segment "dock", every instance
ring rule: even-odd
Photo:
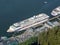
[[[60,17],[60,15],[59,15],[57,16],[56,16],[52,18],[49,19],[49,21],[50,21],[59,17]]]

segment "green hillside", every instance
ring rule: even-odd
[[[45,31],[39,34],[38,39],[38,43],[41,45],[60,45],[60,27],[55,27],[52,29],[48,29],[48,31]]]

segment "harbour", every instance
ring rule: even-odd
[[[26,0],[24,4],[26,5],[26,9],[25,6],[23,5],[23,1],[18,1],[16,3],[19,2],[19,4],[22,4],[23,6],[22,6],[21,5],[19,6],[18,4],[15,5],[15,3],[13,4],[13,0],[12,3],[11,3],[11,1],[10,2],[8,1],[7,2],[9,2],[9,6],[7,7],[6,4],[8,4],[8,3],[6,3],[6,1],[3,3],[3,1],[1,0],[1,3],[0,4],[2,4],[2,5],[0,5],[1,7],[0,9],[1,9],[0,11],[2,11],[0,12],[0,18],[2,18],[0,19],[0,29],[2,30],[0,31],[0,36],[8,36],[9,37],[12,36],[13,33],[8,33],[6,31],[10,25],[12,25],[14,22],[18,22],[19,21],[28,18],[32,16],[35,14],[35,15],[39,13],[45,12],[47,14],[52,17],[50,13],[52,11],[52,9],[54,9],[56,7],[60,5],[60,0],[53,0],[53,1],[52,0],[47,1],[48,3],[47,4],[44,4],[45,0],[42,1],[40,0],[40,1],[37,1],[35,0],[33,1],[33,3],[27,3],[27,2],[31,2],[32,0],[31,1],[28,1],[26,2]],[[5,7],[3,11],[3,8],[5,4]],[[23,11],[20,10],[22,9]],[[22,3],[20,3],[20,2],[22,2]],[[36,2],[38,2],[37,4]],[[26,4],[28,4],[27,6]],[[28,6],[30,4],[30,6]],[[18,7],[16,5],[18,5]],[[24,10],[26,10],[25,12]],[[13,8],[16,7],[16,8]],[[24,7],[24,8],[21,8]],[[14,9],[15,9],[15,12]],[[24,11],[24,14],[23,14]],[[55,2],[53,3],[53,2]],[[33,3],[35,3],[33,4]],[[19,7],[19,9],[18,8]],[[28,8],[29,7],[29,9]],[[8,9],[6,10],[6,9]],[[23,9],[25,9],[23,10]],[[17,11],[19,11],[17,12]],[[58,3],[57,3],[58,2]],[[26,4],[25,3],[26,3]],[[12,5],[11,4],[12,4]],[[32,4],[32,5],[31,4]],[[2,5],[3,5],[3,6]],[[12,7],[13,6],[13,7]],[[11,9],[11,10],[10,10]],[[17,10],[16,10],[17,9]],[[8,25],[9,24],[9,25]]]
[[[54,14],[51,15],[54,16],[53,18],[49,18],[49,16],[44,13],[40,14],[36,16],[34,16],[28,19],[27,19],[28,21],[27,21],[29,23],[30,21],[32,21],[31,19],[34,19],[33,22],[36,22],[37,21],[37,24],[36,25],[34,24],[35,25],[30,27],[30,24],[28,24],[29,26],[27,29],[25,29],[26,31],[22,34],[21,35],[13,36],[7,39],[7,37],[1,37],[0,39],[3,41],[0,43],[2,45],[6,44],[6,45],[10,45],[10,44],[13,45],[13,44],[16,44],[17,45],[18,43],[22,43],[29,39],[29,38],[31,38],[31,37],[37,37],[39,35],[39,33],[43,32],[43,31],[48,31],[48,29],[51,29],[57,26],[57,27],[60,27],[60,6],[57,7],[55,8],[56,10],[53,9],[51,13],[54,13]],[[10,26],[10,28],[7,30],[7,32],[11,32],[12,31],[13,32],[12,29],[14,30],[15,33],[16,33],[15,30],[16,28],[21,27],[18,24],[22,24],[22,23],[17,23],[17,24],[16,23],[12,25],[13,27]],[[27,23],[25,22],[26,20],[24,20],[22,22],[24,22],[25,25],[22,26],[23,27],[23,26],[26,26],[26,24],[25,23]],[[36,26],[37,24],[40,24],[41,23],[42,25]],[[41,20],[39,19],[41,17],[42,17]],[[54,20],[54,19],[58,19],[58,20]],[[58,8],[59,10],[56,9],[56,8]],[[18,26],[18,27],[15,27],[15,26]],[[44,16],[42,16],[43,14]],[[44,17],[45,15],[46,17]],[[51,20],[53,20],[52,22]],[[41,23],[41,21],[43,22]],[[22,28],[24,30],[24,28]],[[17,29],[16,31],[18,31]],[[57,15],[56,14],[57,13]],[[46,18],[44,19],[44,18]],[[38,27],[36,28],[36,27]],[[58,12],[57,11],[58,11]],[[55,12],[55,13],[54,12]],[[39,18],[38,18],[39,17]],[[38,20],[37,19],[38,19]],[[35,20],[35,21],[34,21]],[[39,21],[38,20],[39,20]],[[15,24],[16,24],[16,25]],[[20,29],[20,28],[19,28]],[[22,31],[22,30],[21,30]],[[11,42],[12,41],[12,42]],[[15,42],[15,43],[14,43]]]
[[[21,43],[29,39],[30,38],[35,36],[35,38],[38,34],[39,33],[44,32],[42,31],[46,31],[50,28],[51,29],[55,27],[55,26],[59,26],[60,28],[60,14],[57,16],[52,16],[51,11],[52,13],[52,10],[59,6],[60,6],[60,0],[41,0],[43,1],[39,0],[1,0],[0,3],[0,45],[18,45],[18,43]],[[12,25],[16,22],[18,22],[26,19],[35,15],[35,16],[39,14],[42,14],[40,13],[44,13],[48,15],[49,16],[49,20],[48,21],[43,23],[43,24],[40,25],[42,26],[38,25],[38,27],[32,28],[30,28],[25,31],[21,32],[21,36],[20,33],[18,32],[13,33],[7,32],[7,31],[11,25]],[[19,33],[18,35],[14,35],[17,33]],[[34,39],[34,38],[33,37],[33,39]]]

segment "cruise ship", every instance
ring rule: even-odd
[[[51,15],[56,16],[60,14],[60,6],[56,7],[58,8],[53,9],[53,12],[52,10]]]
[[[25,30],[32,27],[42,24],[48,21],[49,20],[49,16],[47,14],[43,13],[36,15],[32,17],[19,22],[17,22],[10,26],[8,30],[6,31],[8,32],[12,32]]]

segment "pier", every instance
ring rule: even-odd
[[[48,20],[50,21],[59,17],[60,17],[60,15],[56,16]]]

